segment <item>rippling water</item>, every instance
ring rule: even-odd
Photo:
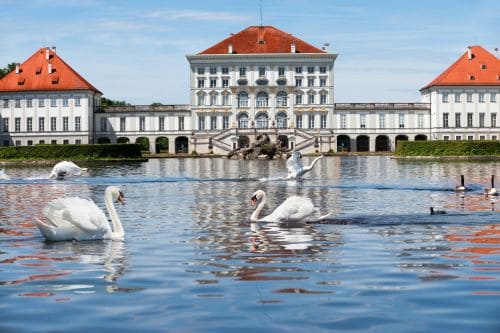
[[[6,168],[11,180],[0,180],[0,332],[92,332],[114,330],[124,332],[328,332],[333,331],[410,332],[500,332],[500,199],[485,199],[482,193],[492,174],[500,175],[500,162],[399,162],[386,157],[326,157],[301,182],[276,180],[286,173],[286,161],[237,161],[222,159],[161,159],[143,163],[94,165],[89,176],[60,181],[46,180],[51,168]],[[45,242],[32,220],[49,201],[60,196],[75,195],[92,198],[102,209],[104,187],[117,184],[125,192],[126,204],[117,208],[127,235],[125,241]],[[331,219],[321,223],[290,227],[268,224],[251,225],[248,219],[254,208],[249,203],[252,192],[263,188],[268,194],[268,212],[292,194],[307,195],[321,211],[333,213]],[[462,197],[452,190],[463,173],[470,191]],[[447,215],[429,215],[429,206],[447,210]]]

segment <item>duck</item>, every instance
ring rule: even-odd
[[[443,210],[435,210],[434,207],[431,206],[430,209],[430,215],[436,215],[447,214],[447,212]]]

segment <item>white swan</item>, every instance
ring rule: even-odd
[[[491,178],[491,188],[488,188],[484,189],[484,194],[487,196],[498,196],[499,194],[495,187],[495,175],[492,175]]]
[[[316,222],[327,218],[330,214],[317,217],[312,216],[318,212],[309,198],[297,196],[292,196],[288,198],[269,215],[259,219],[259,216],[267,201],[267,196],[265,192],[261,190],[257,190],[253,195],[251,199],[252,205],[256,205],[257,201],[261,201],[250,217],[250,222],[259,222],[257,221],[280,223],[297,223]]]
[[[35,222],[40,231],[47,240],[52,241],[77,240],[118,239],[124,239],[124,231],[114,206],[113,201],[124,203],[124,195],[117,186],[108,186],[105,191],[104,197],[107,210],[110,215],[113,227],[112,229],[104,213],[92,200],[75,197],[60,198],[52,201],[44,208],[43,213],[49,222],[45,222],[35,217]]]
[[[318,161],[323,158],[323,154],[312,161],[311,165],[304,167],[302,163],[302,156],[300,152],[295,151],[289,159],[288,157],[287,164],[288,174],[287,179],[297,179],[302,177],[306,173],[313,169],[313,168]]]
[[[70,161],[64,161],[57,163],[53,168],[51,174],[49,175],[49,179],[51,178],[55,178],[60,180],[67,176],[76,176],[81,175],[82,172],[86,172],[89,170],[86,168],[81,168],[74,163]]]
[[[10,176],[9,175],[5,173],[4,169],[0,169],[0,179],[3,180],[10,180]]]

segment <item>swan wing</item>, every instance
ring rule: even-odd
[[[57,163],[53,168],[50,177],[51,178],[55,176],[59,176],[60,174],[64,174],[65,176],[74,175],[80,175],[81,173],[81,168],[79,167],[74,163],[70,161],[64,161]]]
[[[311,200],[308,198],[296,196],[293,196],[288,198],[269,215],[263,218],[262,221],[277,222],[295,222],[304,220],[315,212],[314,206]]]
[[[296,173],[300,171],[303,167],[302,161],[301,160],[299,156],[300,155],[295,152],[294,152],[291,157],[287,159],[287,168],[289,173]]]
[[[85,232],[96,233],[105,233],[111,229],[103,212],[93,201],[76,197],[68,197],[66,198],[60,198],[51,202],[44,208],[43,213],[54,227],[59,228],[67,228],[71,226]]]

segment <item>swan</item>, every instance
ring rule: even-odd
[[[455,189],[456,192],[463,192],[467,190],[467,189],[464,184],[464,175],[461,175],[461,184],[456,186]]]
[[[51,178],[55,178],[59,180],[64,179],[64,177],[69,176],[76,176],[81,175],[82,172],[86,172],[89,170],[86,168],[81,168],[74,163],[70,161],[64,161],[57,163],[53,168],[51,174],[49,175],[49,179]]]
[[[3,180],[10,180],[10,176],[9,175],[5,173],[4,169],[0,169],[0,179]]]
[[[484,189],[484,194],[487,196],[498,196],[499,194],[495,187],[495,175],[492,175],[491,178],[491,188],[488,188]]]
[[[323,158],[323,154],[312,161],[311,165],[304,167],[302,163],[302,156],[300,152],[295,151],[287,161],[287,165],[288,173],[287,179],[297,179],[302,177],[306,173],[313,169],[313,168],[318,161]]]
[[[250,222],[257,222],[261,221],[265,222],[284,223],[290,223],[299,222],[303,223],[320,221],[326,219],[330,214],[317,217],[313,216],[317,211],[312,202],[309,198],[297,196],[292,196],[288,198],[269,215],[259,219],[259,216],[267,201],[267,196],[265,192],[261,190],[257,190],[251,198],[252,205],[256,205],[257,201],[261,201],[250,217]]]
[[[35,217],[35,223],[47,241],[84,240],[113,239],[124,239],[124,231],[112,201],[116,200],[124,205],[124,195],[117,186],[108,186],[105,190],[104,198],[106,207],[111,218],[112,229],[103,211],[91,200],[77,197],[58,198],[52,201],[44,208],[43,213],[49,222],[45,222]]]

